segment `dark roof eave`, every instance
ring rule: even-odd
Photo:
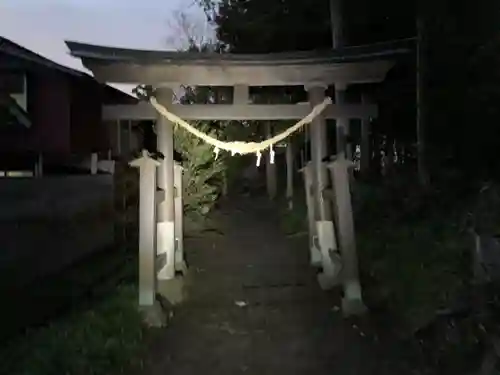
[[[226,66],[251,65],[303,65],[337,63],[344,63],[358,61],[367,61],[394,57],[398,55],[411,53],[414,49],[415,43],[415,38],[406,39],[360,46],[345,47],[341,49],[332,50],[262,54],[228,54],[183,52],[142,50],[101,46],[68,41],[66,43],[72,55],[85,61],[99,64],[128,63],[140,65],[158,64],[175,65],[181,64],[196,65],[213,65],[222,64]]]
[[[12,56],[38,64],[44,66],[48,68],[57,70],[70,75],[79,77],[88,76],[88,74],[71,68],[66,67],[44,57],[4,37],[0,37],[0,51]]]

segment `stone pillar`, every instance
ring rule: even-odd
[[[293,208],[293,188],[294,166],[292,142],[288,140],[286,150],[286,167],[287,175],[286,196],[288,204],[288,207],[291,211]]]
[[[166,316],[162,307],[156,298],[157,289],[156,268],[156,215],[155,195],[156,187],[156,168],[161,164],[156,160],[151,158],[147,151],[143,149],[142,156],[130,163],[132,167],[139,168],[139,248],[139,307],[142,311],[145,322],[149,325],[160,327],[166,325]]]
[[[365,175],[369,172],[371,156],[370,143],[370,131],[371,123],[369,118],[363,118],[361,122],[361,151],[360,170],[363,175]],[[363,93],[362,96],[362,104],[369,104],[370,101],[367,94]]]
[[[328,172],[322,160],[328,155],[327,146],[327,139],[326,122],[321,114],[315,118],[311,124],[310,139],[311,137],[311,157],[313,165],[313,184],[315,199],[315,210],[316,220],[331,220],[331,210],[329,205],[325,200],[322,193],[328,185]],[[325,95],[326,85],[317,84],[305,87],[309,95],[309,100],[312,107],[324,101]]]
[[[276,166],[275,161],[271,159],[271,150],[267,151],[266,166],[266,175],[267,189],[268,195],[270,199],[275,199],[277,194],[277,185]],[[272,125],[269,120],[266,124],[266,136],[268,139],[272,137],[273,132],[272,129]]]
[[[340,270],[340,264],[336,255],[337,247],[331,209],[331,203],[325,199],[324,192],[328,185],[328,172],[323,160],[328,155],[327,143],[326,121],[321,114],[315,118],[311,124],[311,147],[314,202],[314,214],[316,225],[316,233],[321,256],[322,272],[318,276],[318,280],[322,289],[330,289],[338,284],[338,278]],[[315,84],[305,87],[309,95],[309,100],[312,108],[324,101],[327,86],[322,84]]]
[[[139,169],[139,306],[151,306],[155,303],[156,287],[156,232],[155,211],[156,169],[160,164],[159,162],[150,157],[146,150],[143,150],[141,157],[131,162],[130,165]]]
[[[311,267],[322,267],[322,256],[319,248],[319,244],[317,234],[314,206],[313,169],[312,161],[306,163],[300,171],[303,175],[306,198],[308,221],[309,240],[310,260]]]
[[[174,199],[174,170],[173,147],[173,124],[160,114],[158,114],[157,123],[157,150],[163,154],[163,159],[158,169],[158,187],[162,194],[160,195],[163,199],[159,200],[157,209],[158,229],[158,246],[157,250],[160,264],[158,276],[159,280],[166,280],[173,279],[175,275],[174,259],[175,246],[174,223],[175,218]],[[170,89],[162,89],[157,91],[157,98],[160,104],[168,108],[172,104],[173,94]]]
[[[336,118],[336,144],[337,148],[336,152],[337,156],[341,155],[347,159],[347,137],[349,133],[349,119],[345,118]],[[345,99],[346,85],[341,83],[335,83],[335,104],[340,105],[345,104]]]
[[[157,220],[157,238],[158,272],[157,276],[159,281],[158,287],[159,293],[163,295],[171,304],[177,304],[183,301],[184,297],[184,287],[183,280],[181,276],[176,277],[175,260],[176,239],[175,232],[175,208],[174,197],[175,193],[174,164],[173,151],[174,153],[173,124],[162,115],[158,114],[156,127],[157,131],[157,149],[163,156],[161,163],[157,170],[158,179],[157,183],[158,187]],[[166,88],[160,88],[156,93],[158,102],[167,108],[172,105],[173,97],[173,93],[172,89]]]
[[[334,205],[337,211],[336,216],[337,231],[339,239],[339,245],[341,252],[342,266],[342,279],[344,294],[342,301],[342,310],[345,315],[352,315],[364,313],[366,309],[362,299],[361,288],[358,273],[358,262],[356,246],[353,215],[351,201],[349,174],[348,169],[353,166],[352,162],[347,160],[343,154],[339,154],[334,162],[329,163],[329,167],[334,185]]]
[[[184,245],[183,236],[183,167],[179,164],[175,162],[174,171],[175,193],[175,239],[176,243],[175,258],[175,270],[183,274],[187,274],[187,266],[185,260],[183,243]]]

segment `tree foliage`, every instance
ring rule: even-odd
[[[182,154],[184,160],[182,164],[183,168],[184,208],[187,215],[206,215],[213,207],[221,192],[226,166],[226,158],[221,156],[216,159],[213,151],[213,147],[183,129],[179,128],[175,131],[174,141],[177,151]],[[213,129],[208,122],[199,122],[196,128],[213,136],[218,136],[217,130]]]
[[[500,128],[496,125],[500,116],[498,108],[499,96],[498,67],[500,24],[500,3],[494,0],[479,0],[475,2],[458,2],[450,0],[415,0],[407,2],[392,0],[343,0],[344,34],[348,45],[365,44],[416,36],[416,19],[420,16],[425,26],[425,55],[426,75],[424,79],[426,139],[431,164],[435,178],[441,174],[444,168],[456,168],[468,179],[496,175],[500,165],[495,153],[500,144]],[[220,48],[236,53],[260,53],[331,48],[329,0],[198,0],[214,25]],[[416,140],[415,129],[415,56],[409,56],[405,61],[400,61],[389,74],[387,80],[375,89],[375,98],[380,106],[380,115],[374,130],[381,139],[392,139],[414,153]]]

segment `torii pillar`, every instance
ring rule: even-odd
[[[330,202],[325,199],[324,192],[328,185],[329,178],[327,169],[323,159],[328,155],[326,123],[324,116],[320,114],[312,121],[311,128],[311,147],[313,175],[314,207],[314,212],[316,224],[316,231],[321,257],[322,272],[318,276],[318,280],[321,288],[327,290],[339,284],[338,278],[341,266],[336,255],[337,250],[337,246]],[[313,107],[324,101],[327,85],[320,83],[313,83],[305,86],[306,91],[308,91],[310,105]]]
[[[156,128],[157,126],[157,150],[163,154],[163,158],[160,165],[157,170],[158,174],[157,182],[158,186],[157,215],[157,253],[159,266],[157,275],[159,293],[165,297],[171,304],[179,304],[184,298],[184,288],[182,276],[176,274],[175,259],[176,242],[175,227],[175,200],[174,161],[173,124],[162,115],[158,113]],[[158,102],[167,108],[172,105],[173,97],[173,91],[169,88],[163,88],[156,91],[157,98]]]

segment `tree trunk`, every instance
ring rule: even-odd
[[[425,57],[424,55],[426,50],[425,25],[421,9],[417,17],[417,50],[416,73],[416,85],[417,89],[416,107],[417,111],[416,122],[417,146],[417,152],[418,174],[419,182],[422,187],[427,188],[429,184],[429,179],[426,160],[425,129],[426,114],[424,98],[425,76]]]

